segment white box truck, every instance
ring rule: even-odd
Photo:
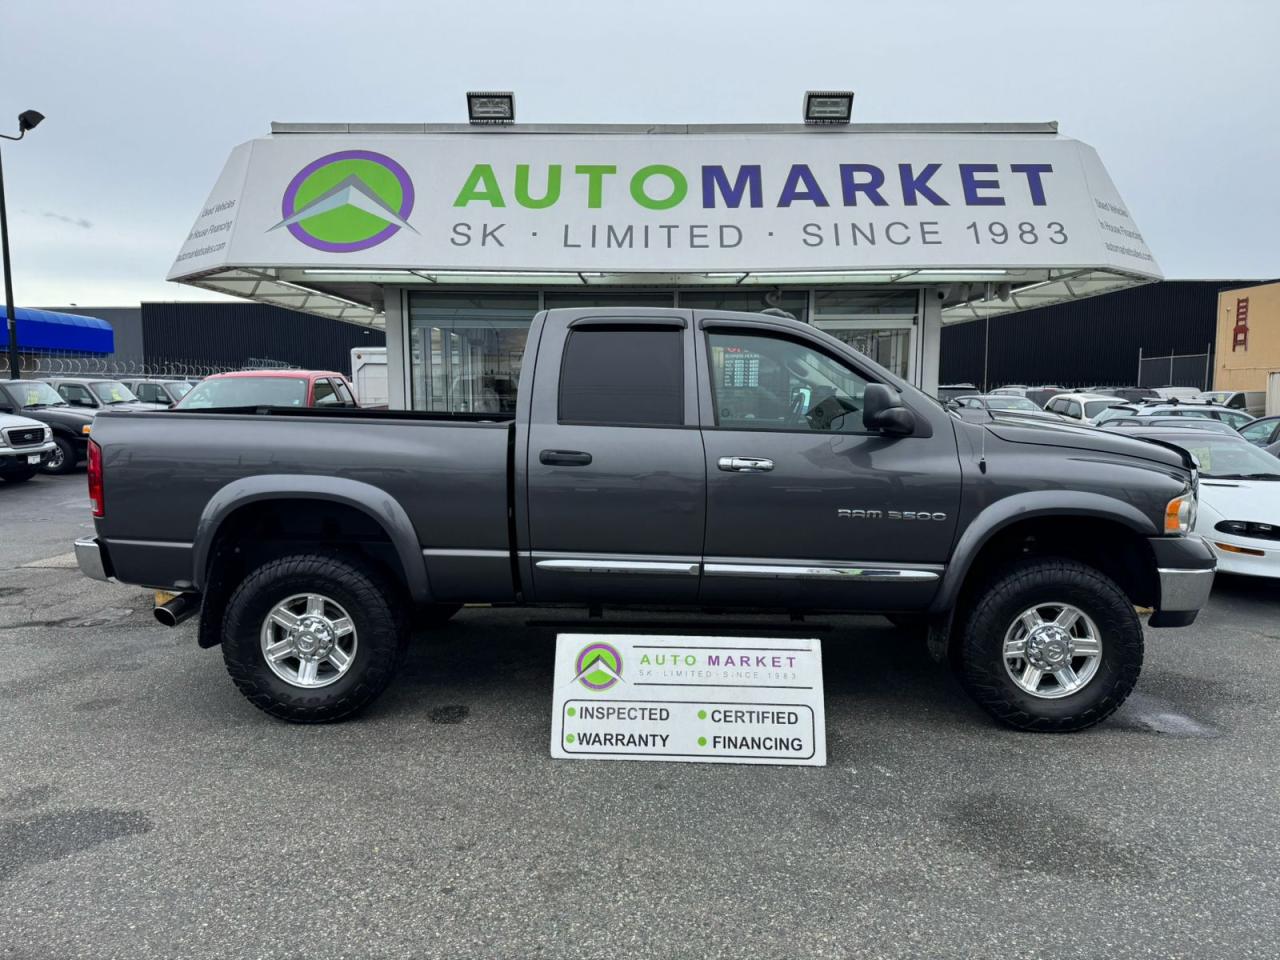
[[[358,401],[362,407],[387,407],[389,400],[386,347],[373,347],[371,348],[353,348],[351,352],[352,381]]]

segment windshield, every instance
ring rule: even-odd
[[[1198,437],[1193,440],[1178,441],[1178,445],[1183,447],[1195,456],[1200,464],[1201,476],[1206,478],[1275,480],[1280,481],[1280,460],[1242,439],[1221,437],[1206,434],[1203,440]]]
[[[181,399],[189,393],[194,385],[185,381],[176,381],[168,384],[168,390],[171,396],[177,399]]]
[[[1022,397],[1008,396],[1001,396],[997,397],[991,397],[986,401],[988,409],[999,410],[1014,410],[1040,412],[1040,408],[1036,406],[1033,402]]]
[[[1130,417],[1138,413],[1137,408],[1124,406],[1109,406],[1096,415],[1095,422],[1102,423],[1114,419],[1124,417]]]
[[[89,387],[102,403],[110,405],[124,403],[137,402],[137,398],[130,389],[122,383],[111,381],[91,383]]]
[[[307,380],[303,378],[275,377],[232,377],[224,379],[209,379],[195,385],[175,407],[184,410],[257,406],[305,406],[307,395]]]
[[[1085,418],[1092,418],[1100,414],[1115,404],[1115,399],[1105,400],[1088,401],[1084,403]]]
[[[67,405],[65,400],[48,384],[39,381],[27,381],[20,384],[10,384],[6,390],[15,403],[25,409]]]

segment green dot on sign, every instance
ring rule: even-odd
[[[575,738],[574,734],[571,733],[566,735],[566,742],[570,743],[574,743]]]
[[[698,737],[698,745],[706,747],[707,742],[706,737]]]
[[[569,707],[567,711],[568,716],[572,717],[576,715],[576,708]]]
[[[699,720],[705,720],[707,717],[707,712],[704,710],[699,710],[697,715]]]

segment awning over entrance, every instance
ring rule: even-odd
[[[176,258],[169,279],[362,324],[381,325],[383,288],[501,285],[648,286],[929,285],[941,294],[943,322],[961,322],[1161,279],[1159,268],[1093,148],[1057,134],[1056,125],[636,126],[274,125],[271,136],[237,146]]]
[[[92,317],[27,308],[15,308],[15,315],[19,350],[53,350],[84,354],[110,354],[114,352],[114,330],[107,321]]]

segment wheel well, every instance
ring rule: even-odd
[[[349,504],[309,498],[284,498],[256,501],[233,510],[220,524],[212,540],[207,560],[200,628],[200,645],[207,647],[220,642],[222,611],[228,598],[249,571],[272,559],[294,553],[340,551],[346,555],[361,558],[380,569],[408,595],[407,578],[399,556],[387,531],[372,516]]]
[[[996,570],[1021,558],[1040,556],[1058,556],[1070,558],[1094,568],[1114,580],[1136,606],[1155,606],[1159,600],[1159,587],[1154,555],[1146,538],[1122,523],[1097,518],[1071,516],[1031,518],[1016,522],[1000,530],[983,545],[966,574],[958,598],[958,607],[966,602],[970,594]]]

